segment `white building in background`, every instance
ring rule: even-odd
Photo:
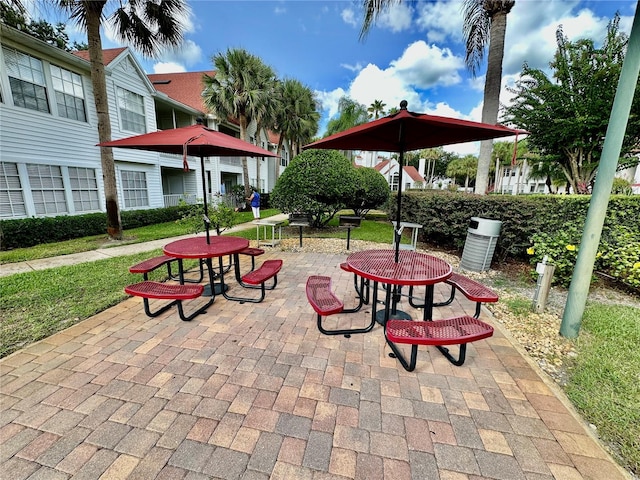
[[[105,211],[105,204],[96,114],[87,52],[66,52],[0,23],[0,219],[80,214]],[[231,122],[221,122],[206,113],[200,94],[203,88],[201,72],[147,76],[128,47],[103,51],[113,139],[193,124],[202,116],[208,126],[239,137],[239,127]],[[205,163],[207,191],[202,190],[199,158],[190,157],[191,171],[183,172],[181,156],[117,148],[114,153],[119,206],[123,210],[158,208],[177,204],[180,198],[193,203],[207,194],[215,198],[217,194],[243,182],[240,158],[209,158]],[[250,182],[264,192],[272,189],[276,179],[276,161],[282,161],[279,171],[288,164],[290,156],[286,151],[282,159],[248,160]],[[255,143],[273,151],[278,139],[263,133]],[[255,126],[249,126],[249,134],[256,138]]]
[[[394,159],[387,159],[382,161],[373,167],[383,175],[389,184],[392,191],[398,191],[399,187],[399,162]],[[409,189],[422,189],[426,187],[426,183],[424,178],[414,166],[405,166],[403,169],[401,191],[405,191]]]

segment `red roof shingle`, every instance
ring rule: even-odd
[[[203,112],[207,111],[202,98],[201,94],[204,89],[204,84],[202,80],[204,74],[212,76],[216,73],[213,71],[201,71],[199,72],[187,72],[173,73],[149,74],[148,77],[156,89],[173,99],[196,110]]]
[[[108,65],[119,55],[127,48],[125,47],[118,48],[108,49],[103,50],[103,64]],[[89,54],[88,50],[83,50],[81,51],[77,51],[71,52],[75,55],[89,62]]]

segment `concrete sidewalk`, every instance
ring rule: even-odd
[[[168,238],[141,243],[129,244],[123,244],[105,247],[96,250],[79,253],[40,259],[30,261],[4,264],[0,265],[0,277],[14,274],[41,270],[63,266],[67,265],[71,265],[138,253],[150,251],[161,248],[171,241],[183,238],[193,237],[195,235],[189,234],[183,236]],[[239,224],[225,231],[225,234],[256,227],[252,221],[247,223]],[[283,221],[288,219],[288,214],[280,214],[268,218],[275,221]],[[205,236],[204,231],[198,235]],[[215,231],[209,234],[215,235]]]

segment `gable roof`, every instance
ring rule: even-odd
[[[149,74],[148,77],[153,84],[156,90],[181,103],[201,112],[207,111],[201,95],[204,88],[204,84],[202,78],[204,74],[212,76],[216,73],[213,71],[202,71],[198,72],[187,72],[173,73]]]
[[[104,49],[102,53],[103,53],[103,64],[108,65],[118,56],[125,51],[127,47],[121,47],[117,48],[109,49]],[[91,60],[90,59],[88,50],[82,50],[78,51],[71,52],[76,56],[77,56],[87,61]]]
[[[375,165],[373,168],[378,171],[382,171],[390,162],[389,160],[385,160]]]
[[[425,180],[419,173],[415,167],[413,166],[405,166],[404,168],[404,172],[415,182],[424,182]]]

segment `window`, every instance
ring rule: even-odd
[[[5,47],[3,50],[5,58],[5,62],[14,104],[15,106],[50,113],[47,97],[43,67],[41,60],[13,49]]]
[[[60,166],[28,164],[27,168],[36,214],[43,215],[67,213],[68,211],[62,174]]]
[[[121,178],[122,182],[125,207],[130,208],[145,206],[149,205],[146,177],[145,172],[133,171],[128,171],[126,170],[121,172]]]
[[[398,191],[399,181],[399,175],[397,174],[395,174],[391,176],[391,191]]]
[[[59,116],[81,121],[86,122],[86,115],[83,86],[81,76],[75,73],[51,64],[51,72]]]
[[[143,97],[142,96],[127,90],[118,87],[118,106],[120,114],[122,129],[132,131],[138,133],[145,133],[146,129],[144,105]]]
[[[281,166],[285,167],[288,166],[289,162],[289,157],[288,152],[284,149],[282,149],[282,154],[280,162]]]
[[[19,175],[16,163],[0,162],[0,218],[6,218],[26,216],[26,209]]]
[[[100,210],[98,188],[95,169],[72,167],[68,168],[71,189],[75,211],[78,212],[96,211]]]

